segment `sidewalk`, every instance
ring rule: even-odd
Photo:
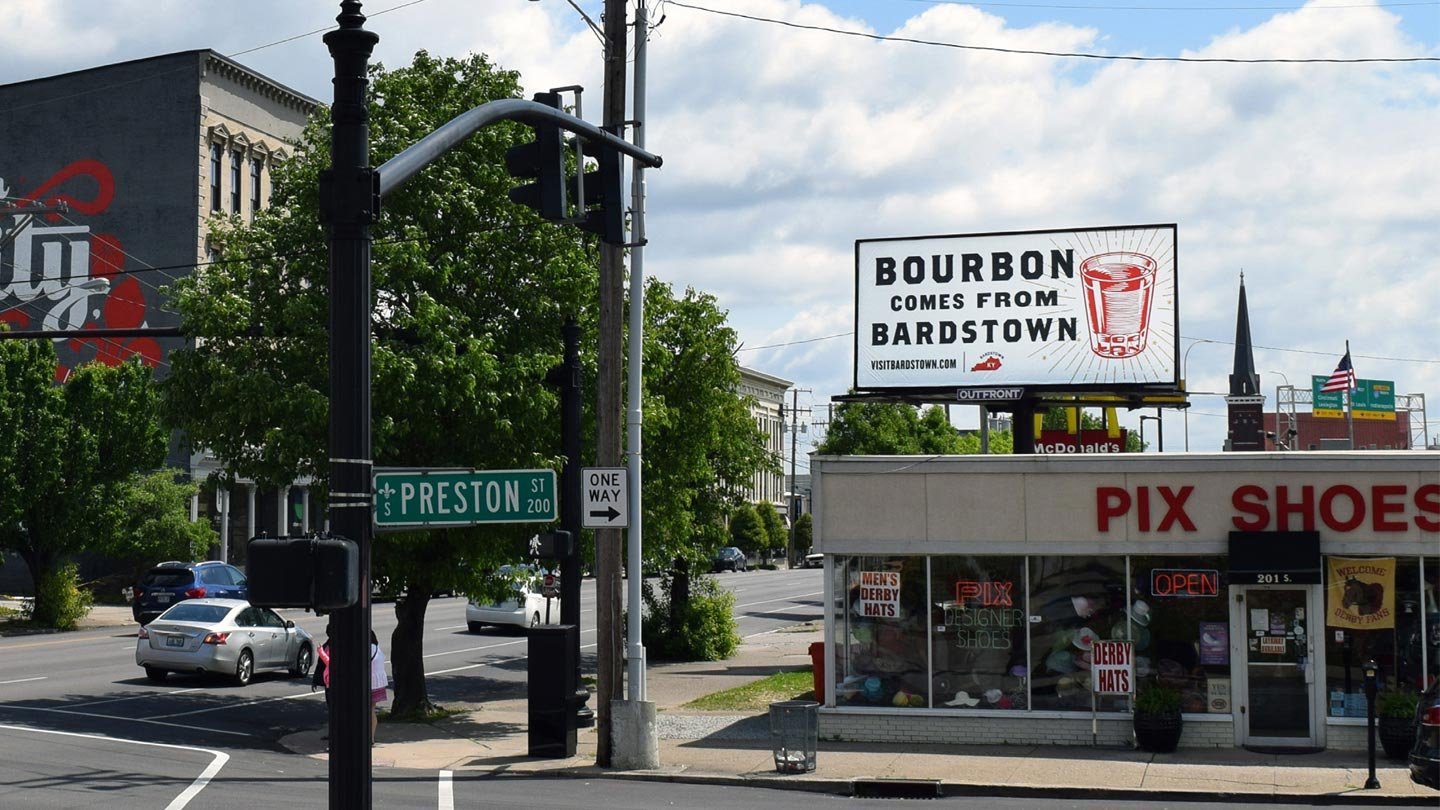
[[[694,711],[682,708],[685,702],[783,670],[809,666],[808,645],[822,637],[817,629],[804,632],[777,632],[751,638],[727,661],[652,666],[647,672],[647,697],[657,705],[660,768],[644,772],[595,768],[596,732],[582,728],[575,758],[557,760],[527,757],[527,707],[524,699],[492,701],[431,725],[381,723],[372,760],[379,767],[716,783],[849,794],[888,795],[921,789],[925,795],[965,795],[1224,800],[1259,803],[1286,800],[1319,804],[1373,804],[1435,807],[1440,793],[1412,783],[1402,762],[1377,761],[1378,790],[1363,790],[1368,772],[1365,752],[1329,751],[1307,755],[1260,754],[1238,749],[1183,749],[1175,754],[1059,746],[928,746],[917,752],[913,746],[820,741],[815,772],[785,776],[774,771],[767,716]],[[280,740],[283,747],[324,759],[327,745],[318,730],[294,733]]]

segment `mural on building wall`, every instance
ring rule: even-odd
[[[164,355],[158,341],[149,337],[109,338],[84,337],[86,331],[101,328],[137,328],[147,326],[147,299],[141,281],[124,269],[126,255],[119,235],[95,229],[104,225],[102,217],[116,199],[117,190],[113,172],[103,161],[79,158],[30,189],[13,193],[7,180],[0,176],[0,195],[16,207],[65,205],[66,211],[37,214],[0,214],[0,318],[14,330],[75,332],[76,337],[54,341],[60,358],[56,381],[63,381],[73,367],[92,360],[114,366],[138,354],[148,366],[158,366]]]

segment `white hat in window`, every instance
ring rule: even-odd
[[[950,706],[957,706],[972,707],[979,704],[979,699],[971,697],[966,691],[957,691],[953,699],[945,702],[943,705]]]
[[[1096,638],[1095,632],[1090,627],[1083,627],[1073,632],[1071,638],[1072,644],[1079,649],[1086,651],[1090,651]]]
[[[1097,607],[1095,603],[1087,597],[1083,596],[1071,596],[1072,605],[1077,616],[1084,618],[1088,618],[1093,615]]]
[[[1135,600],[1127,611],[1128,614],[1133,621],[1142,626],[1148,626],[1151,619],[1151,609],[1147,602],[1143,600]]]

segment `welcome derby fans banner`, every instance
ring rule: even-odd
[[[855,389],[860,390],[1038,385],[1052,388],[1174,384],[1178,381],[1177,342],[1176,225],[1170,224],[1067,230],[856,240]]]
[[[1394,628],[1394,602],[1395,558],[1350,559],[1331,556],[1328,560],[1329,573],[1326,604],[1327,626],[1360,630]]]

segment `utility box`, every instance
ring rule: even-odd
[[[575,756],[577,746],[578,636],[578,627],[574,625],[535,626],[529,629],[528,682],[528,752],[531,757],[566,758]]]

